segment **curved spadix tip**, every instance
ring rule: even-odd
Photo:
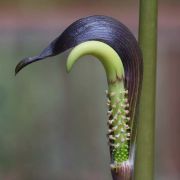
[[[75,58],[71,55],[73,54],[71,52],[67,59],[66,68],[67,72],[69,73],[71,70],[74,63],[73,63]]]
[[[73,48],[73,49],[68,56],[67,60],[66,67],[67,72],[70,72],[73,66],[78,59],[83,56],[89,54],[93,53],[92,52],[91,44],[95,42],[93,41],[88,41],[81,43]]]
[[[70,72],[73,66],[78,59],[85,55],[90,55],[94,56],[98,59],[100,60],[104,67],[107,75],[107,77],[110,81],[114,81],[118,76],[120,80],[123,76],[124,78],[124,68],[121,60],[119,56],[112,47],[111,47],[105,43],[98,41],[94,41],[96,40],[92,41],[87,41],[80,44],[75,47],[74,48],[70,53],[67,59],[66,68],[68,73],[69,72]]]

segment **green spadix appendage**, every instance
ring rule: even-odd
[[[128,110],[129,106],[128,101],[128,92],[125,88],[124,83],[124,68],[121,60],[119,56],[113,48],[106,44],[102,42],[98,41],[87,41],[76,46],[71,52],[68,57],[67,62],[67,71],[69,72],[76,61],[80,58],[85,55],[92,55],[99,59],[104,67],[106,72],[108,84],[108,91],[106,92],[107,96],[108,113],[108,123],[109,127],[108,132],[108,136],[111,154],[112,168],[116,168],[129,159],[129,142],[130,138],[129,123],[130,118],[128,116],[129,112]]]
[[[108,45],[99,41],[89,41],[82,43],[75,47],[71,52],[68,57],[67,62],[67,71],[69,72],[71,69],[74,63],[80,58],[85,55],[92,55],[96,57],[100,60],[104,67],[107,75],[108,82],[113,82],[117,80],[118,78],[119,80],[123,79],[124,75],[124,70],[123,65],[118,54],[116,53],[114,49],[113,49]]]

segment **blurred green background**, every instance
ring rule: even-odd
[[[137,38],[138,24],[138,1],[127,0],[123,1],[93,0],[89,1],[81,0],[74,1],[70,0],[49,0],[30,1],[26,0],[6,1],[0,0],[0,7],[0,118],[0,179],[5,180],[111,180],[109,165],[109,154],[106,137],[107,127],[105,88],[107,88],[105,73],[101,64],[92,57],[85,57],[75,66],[70,74],[66,74],[65,63],[68,52],[45,61],[39,62],[27,67],[19,74],[15,78],[14,73],[15,66],[23,57],[36,55],[52,40],[57,36],[72,22],[82,17],[95,14],[101,14],[111,16],[118,19],[129,27]],[[180,131],[179,111],[180,103],[180,88],[179,73],[180,63],[179,59],[180,55],[180,0],[159,0],[159,29],[157,75],[157,115],[156,138],[156,180],[180,180],[180,141],[179,143]]]

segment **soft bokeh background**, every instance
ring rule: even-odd
[[[21,58],[28,56],[36,55],[52,40],[57,36],[71,23],[81,17],[96,14],[101,14],[115,17],[121,21],[129,27],[137,38],[138,20],[138,1],[123,0],[115,1],[101,0],[97,1],[79,0],[75,1],[71,0],[41,0],[37,1],[19,0],[0,0],[0,7],[0,125],[0,179],[5,180],[111,180],[109,168],[109,155],[106,136],[107,126],[106,107],[105,90],[107,87],[105,74],[102,65],[92,57],[87,57],[82,60],[75,66],[70,74],[67,74],[65,68],[65,62],[68,52],[48,60],[33,64],[22,71],[18,76],[14,77],[14,70],[15,66]],[[179,96],[180,88],[179,72],[180,66],[180,0],[159,0],[159,27],[157,77],[157,115],[156,138],[156,180],[180,180],[180,123],[179,119],[180,95]]]

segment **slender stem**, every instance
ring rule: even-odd
[[[156,84],[156,65],[157,43],[157,10],[158,5],[157,0],[140,0],[140,8],[139,37],[139,41],[140,47],[142,51],[144,63],[144,70],[142,88],[142,92],[140,102],[138,120],[137,147],[136,151],[135,174],[135,180],[154,180],[154,153],[155,119],[155,98],[156,92],[155,94]]]

